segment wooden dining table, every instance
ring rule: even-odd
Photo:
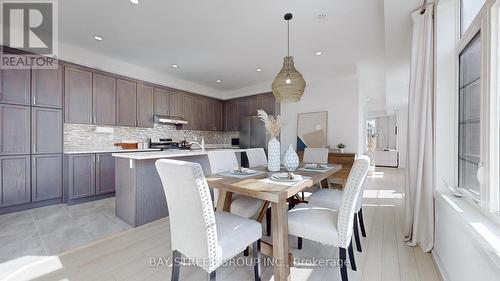
[[[339,171],[343,167],[340,165],[329,165],[330,169],[313,171],[300,169],[304,166],[303,164],[293,173],[303,176],[304,180],[292,183],[276,182],[269,177],[277,172],[268,172],[266,166],[262,166],[251,168],[261,173],[243,178],[237,178],[226,173],[212,175],[206,178],[210,187],[219,189],[220,193],[216,209],[230,212],[231,206],[232,194],[238,194],[254,198],[261,199],[264,201],[263,207],[264,211],[271,205],[272,239],[272,254],[274,265],[274,280],[279,281],[290,280],[289,248],[288,245],[288,209],[287,200],[293,197],[305,189],[319,183],[326,181],[328,177]]]

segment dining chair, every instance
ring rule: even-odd
[[[347,180],[346,186],[342,196],[341,204],[338,210],[303,203],[290,210],[288,214],[288,220],[289,234],[339,248],[339,258],[341,278],[342,281],[347,281],[348,279],[346,264],[346,250],[349,254],[349,258],[352,270],[357,270],[352,246],[353,222],[358,198],[369,169],[370,164],[368,156],[360,156],[354,163]]]
[[[161,159],[154,162],[162,182],[168,207],[171,237],[171,245],[173,253],[171,280],[175,281],[179,280],[182,255],[205,270],[209,275],[209,281],[216,281],[216,269],[224,263],[239,254],[250,245],[253,245],[254,275],[256,281],[260,281],[260,254],[258,250],[258,243],[262,236],[261,226],[258,222],[225,212],[214,212],[211,201],[209,188],[201,166],[197,163],[166,159]]]
[[[249,167],[250,168],[267,165],[268,162],[267,157],[263,148],[249,148],[251,149],[246,149],[246,153],[248,161]]]
[[[328,164],[328,157],[329,149],[327,148],[305,148],[304,151],[303,158],[303,162],[305,163],[309,163]],[[305,192],[310,193],[312,193],[320,189],[321,189],[321,183],[317,184],[303,190],[301,194],[302,196],[302,201],[306,202],[305,197]]]

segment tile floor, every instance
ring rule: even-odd
[[[91,242],[133,228],[115,215],[115,198],[108,198],[102,200],[74,205],[61,204],[2,215],[0,215],[0,243],[1,247],[0,256],[0,263],[26,255],[55,255],[85,245]]]

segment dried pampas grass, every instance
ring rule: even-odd
[[[264,110],[260,109],[257,112],[258,117],[264,122],[266,130],[271,136],[272,138],[276,138],[280,133],[282,124],[281,118],[278,114],[276,117],[271,116],[270,118],[269,115]]]

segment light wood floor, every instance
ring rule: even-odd
[[[150,258],[170,257],[169,226],[168,219],[163,219],[141,227],[136,228],[57,256],[26,256],[0,265],[0,280],[142,280],[170,280],[170,270],[169,266],[150,267]],[[358,271],[354,272],[349,270],[349,280],[384,281],[400,280],[405,281],[436,281],[440,279],[430,254],[424,253],[419,249],[406,246],[403,240],[402,228],[404,171],[394,169],[378,169],[378,173],[369,179],[367,190],[364,195],[365,199],[364,211],[368,237],[362,239],[363,253],[356,252]],[[292,280],[341,280],[337,267],[318,267],[296,264],[291,271]],[[296,239],[290,237],[290,244],[294,257],[303,262],[313,258],[338,258],[337,250],[314,242],[304,240],[304,250],[296,250]],[[251,266],[230,266],[218,269],[217,274],[218,280],[254,280]],[[181,280],[206,280],[207,276],[203,270],[184,265],[181,270]],[[273,280],[272,267],[263,267],[263,280]]]

